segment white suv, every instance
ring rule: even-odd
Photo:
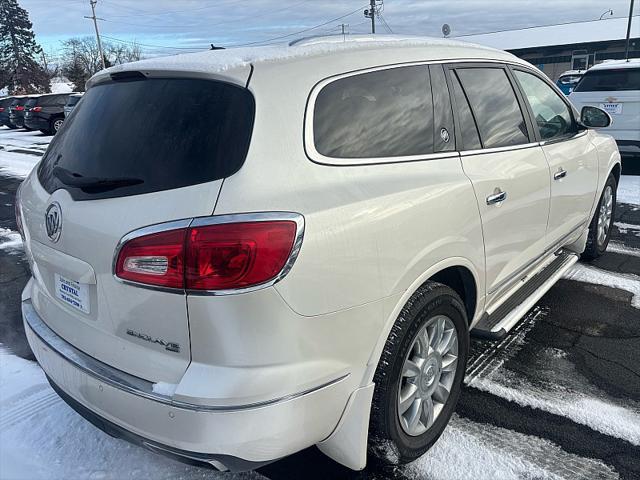
[[[627,60],[606,61],[590,68],[569,96],[570,101],[575,105],[578,110],[585,106],[596,106],[608,112],[612,118],[611,125],[602,130],[616,139],[621,153],[640,155],[640,58]]]
[[[621,163],[614,139],[586,127],[607,125],[609,116],[597,108],[585,109],[580,120],[559,90],[533,66],[505,52],[458,42],[413,38],[305,39],[286,46],[210,51],[116,66],[93,76],[81,103],[51,143],[41,162],[20,188],[17,213],[33,275],[22,295],[24,324],[31,347],[55,390],[75,409],[99,427],[159,452],[231,470],[251,469],[313,445],[353,470],[364,468],[368,450],[387,462],[409,462],[424,453],[443,432],[459,398],[471,333],[492,338],[502,337],[582,254],[594,258],[607,248]]]

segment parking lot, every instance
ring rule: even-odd
[[[247,474],[227,475],[181,464],[110,437],[93,427],[68,407],[52,391],[29,350],[21,324],[20,293],[29,275],[14,217],[14,195],[20,183],[41,156],[52,137],[0,127],[0,364],[0,460],[5,476],[28,478],[269,478],[414,478],[429,479],[474,478],[640,478],[640,251],[640,175],[622,175],[612,239],[607,254],[592,263],[578,263],[538,303],[506,338],[499,342],[474,340],[462,396],[453,420],[433,449],[411,465],[387,471],[371,464],[362,472],[353,472],[339,466],[312,448]],[[637,165],[624,164],[623,173],[639,173]]]

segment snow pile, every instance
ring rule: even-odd
[[[640,176],[622,175],[617,190],[617,202],[638,205],[640,205]]]
[[[96,428],[81,417],[60,400],[49,386],[42,371],[36,363],[19,358],[3,350],[0,345],[0,469],[2,478],[21,479],[102,479],[107,478],[127,480],[144,478],[163,479],[193,479],[248,480],[265,478],[255,473],[233,475],[185,465],[109,436]]]
[[[640,309],[640,277],[635,275],[629,274],[614,273],[589,266],[580,263],[576,263],[564,274],[564,278],[588,283],[602,285],[627,291],[633,294],[631,302],[632,306]]]
[[[423,456],[402,470],[405,478],[440,480],[460,479],[491,480],[527,479],[592,478],[618,478],[617,474],[609,467],[598,461],[569,454],[553,443],[539,438],[515,432],[498,427],[477,423],[454,415],[450,423],[436,444]]]
[[[631,224],[620,222],[614,222],[614,224],[618,229],[620,233],[624,235],[628,234],[632,234],[640,237],[640,225]],[[633,233],[630,233],[629,230],[632,230]]]
[[[621,254],[633,256],[640,257],[640,249],[631,248],[621,243],[613,241],[610,241],[607,247],[607,252],[611,252]]]
[[[22,238],[18,232],[14,232],[8,229],[0,227],[0,250],[7,250],[11,253],[16,250],[18,251],[22,250]]]
[[[61,82],[52,82],[51,85],[51,93],[57,94],[64,93],[71,93],[73,90],[73,84],[69,82],[65,82],[59,81]]]

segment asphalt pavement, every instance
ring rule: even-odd
[[[640,479],[640,205],[618,203],[610,251],[594,262],[580,262],[574,272],[558,282],[538,303],[506,338],[499,342],[473,340],[465,386],[452,424],[432,451],[409,467],[383,468],[372,463],[362,472],[353,472],[339,466],[313,448],[261,468],[259,474],[269,479],[386,478],[434,478],[433,472],[451,472],[443,477],[490,477],[493,471],[500,479],[501,457],[516,458],[524,465],[518,474],[531,478],[544,478],[540,471],[563,478],[611,478]],[[22,358],[34,359],[25,340],[20,314],[20,293],[30,274],[21,248],[0,248],[0,344]],[[0,232],[15,232],[14,197],[22,178],[0,172]],[[625,168],[625,172],[636,172],[634,166]],[[466,457],[456,449],[469,450]]]

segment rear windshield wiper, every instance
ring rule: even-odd
[[[72,172],[60,166],[56,166],[53,170],[53,175],[66,185],[79,188],[88,193],[97,193],[123,187],[136,185],[144,183],[143,179],[127,177],[113,178],[91,177],[84,176],[80,174]]]

